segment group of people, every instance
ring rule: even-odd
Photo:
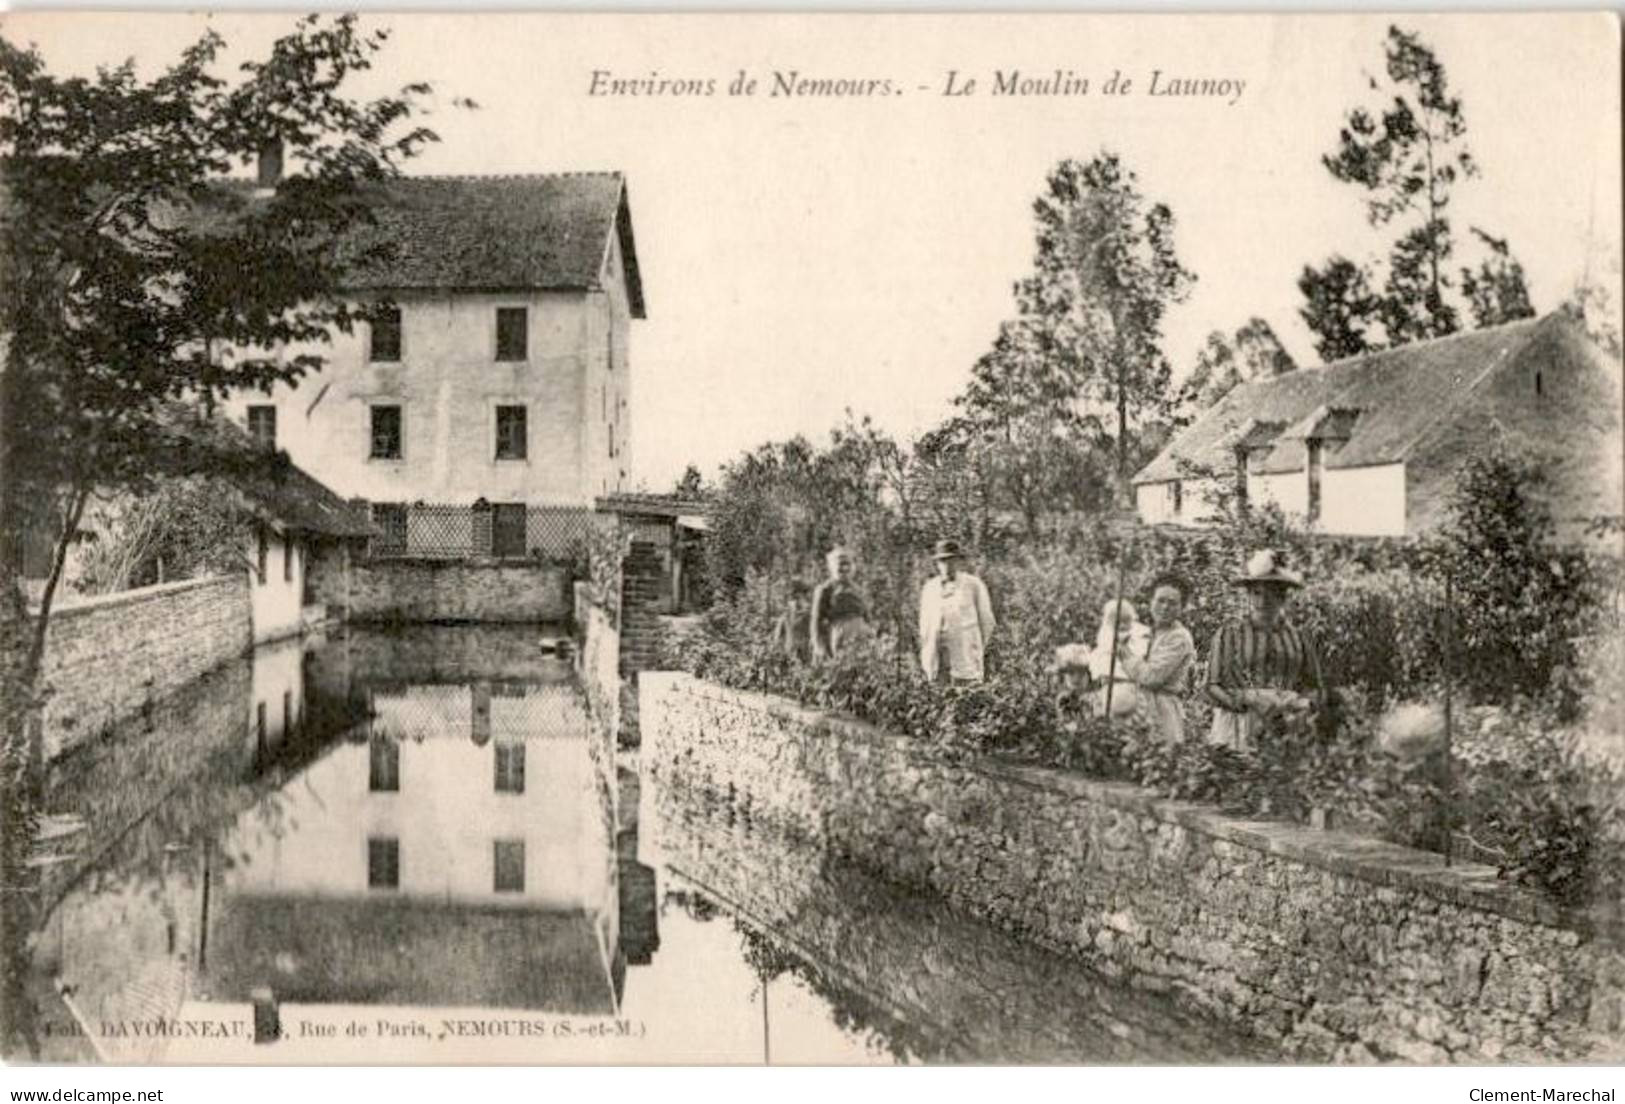
[[[1273,550],[1254,553],[1236,580],[1248,597],[1246,613],[1225,622],[1212,639],[1202,691],[1214,707],[1210,741],[1245,751],[1271,718],[1304,713],[1322,703],[1327,690],[1313,643],[1283,614],[1290,592],[1302,585],[1302,577],[1284,567]],[[1106,604],[1094,645],[1070,644],[1057,649],[1055,669],[1071,699],[1084,701],[1093,712],[1119,716],[1138,713],[1163,740],[1184,739],[1184,701],[1191,688],[1198,655],[1192,635],[1182,620],[1189,584],[1171,572],[1154,578],[1149,589],[1149,624],[1142,623],[1133,604],[1121,599]],[[932,681],[968,683],[984,679],[987,653],[996,624],[986,585],[964,568],[964,556],[957,541],[941,540],[932,552],[936,572],[922,587],[919,604],[919,663]],[[777,647],[801,657],[828,660],[873,637],[867,603],[854,578],[854,559],[847,549],[836,547],[826,557],[828,577],[813,590],[808,604],[804,584],[797,587],[793,603],[775,631]]]
[[[1324,703],[1327,690],[1314,644],[1283,614],[1289,596],[1304,580],[1283,566],[1273,550],[1254,553],[1235,582],[1247,592],[1247,611],[1221,625],[1210,646],[1202,691],[1214,709],[1209,741],[1240,751],[1250,748],[1262,728],[1273,718],[1305,713]],[[1182,620],[1189,585],[1176,574],[1159,575],[1150,586],[1150,625],[1141,624],[1136,609],[1127,601],[1107,602],[1094,648],[1067,644],[1057,650],[1055,667],[1074,696],[1085,698],[1093,711],[1114,716],[1139,713],[1159,737],[1172,743],[1184,739],[1184,701],[1191,688],[1197,655],[1194,639]]]
[[[979,578],[963,570],[963,554],[956,540],[937,541],[933,554],[935,573],[922,587],[919,612],[920,663],[927,677],[937,681],[979,682],[984,676],[986,649],[996,625],[987,589]],[[775,632],[775,647],[804,659],[828,660],[873,637],[866,602],[855,582],[853,557],[846,548],[836,547],[826,555],[827,578],[812,591],[810,604],[804,606],[806,586],[799,582],[793,587],[791,607],[778,623]]]

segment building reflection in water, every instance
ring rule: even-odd
[[[430,1021],[487,1009],[604,1017],[648,1026],[648,1035],[538,1049],[539,1040],[494,1040],[489,1060],[752,1062],[1237,1060],[1248,1048],[1161,997],[1123,991],[1065,960],[844,866],[807,841],[783,838],[732,807],[613,770],[613,750],[594,736],[569,665],[540,655],[533,630],[415,628],[401,633],[349,632],[313,647],[266,648],[57,767],[52,809],[85,819],[80,861],[54,875],[37,962],[61,983],[82,1020],[94,1025],[175,1018],[242,1022],[258,990],[291,1008],[286,1022],[327,1014],[337,1022],[371,1008]],[[116,1033],[95,1040],[107,1061],[332,1061],[342,1054],[293,1037],[273,1048]],[[407,1040],[384,1061],[433,1061],[445,1052],[414,1050]]]
[[[61,893],[42,945],[41,963],[61,979],[85,1017],[126,1019],[174,1016],[185,1002],[240,1003],[264,987],[286,1002],[527,1009],[584,1014],[616,1013],[622,980],[612,753],[591,743],[582,696],[566,663],[538,655],[534,635],[480,630],[421,634],[349,633],[311,648],[294,643],[260,649],[163,734],[120,733],[125,749],[108,764],[150,751],[154,762],[137,778],[110,778],[122,795],[144,787],[110,846],[92,843],[90,869]],[[94,810],[105,763],[65,770],[60,799]],[[154,1060],[148,1041],[103,1045],[109,1059]],[[201,794],[192,819],[176,812],[175,793]],[[206,757],[165,754],[177,744],[210,747]]]

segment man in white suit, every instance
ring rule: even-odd
[[[974,682],[983,679],[985,652],[995,626],[988,590],[979,578],[961,570],[963,557],[957,541],[943,540],[936,543],[934,554],[938,574],[926,582],[921,592],[919,629],[921,665],[927,677],[934,681]]]

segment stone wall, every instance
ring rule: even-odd
[[[580,643],[579,676],[587,702],[595,737],[613,751],[620,730],[622,702],[622,683],[618,667],[620,648],[620,632],[605,611],[590,602],[587,584],[575,585],[575,624]]]
[[[750,816],[905,885],[927,888],[959,906],[1138,988],[1162,992],[1308,1061],[1545,1061],[1582,1055],[1600,1034],[1618,1031],[1625,956],[1539,896],[1499,882],[1485,866],[1443,867],[1438,857],[1359,837],[1221,817],[1206,807],[1157,800],[1133,786],[1094,782],[1061,772],[992,762],[953,764],[926,757],[903,739],[769,697],[727,690],[679,674],[644,672],[641,690],[643,759],[663,784],[728,798]]]
[[[251,640],[251,616],[247,572],[147,587],[58,606],[52,610],[45,657],[44,682],[50,694],[44,710],[45,754],[50,758],[92,737],[248,650]]]
[[[568,621],[573,610],[568,569],[556,565],[491,561],[367,560],[336,557],[311,558],[310,583],[316,601],[352,620],[366,622],[485,622],[535,623]]]
[[[1275,1060],[1275,1051],[1158,994],[1128,991],[1043,948],[948,908],[933,896],[897,887],[775,830],[761,819],[740,816],[724,801],[699,801],[688,793],[655,785],[643,800],[648,821],[639,828],[645,862],[666,868],[668,892],[677,876],[695,884],[799,961],[792,970],[834,1005],[840,1022],[878,1035],[895,1054],[928,1061],[999,1063],[1201,1063]],[[783,964],[782,952],[767,959]]]

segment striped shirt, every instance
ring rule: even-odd
[[[1307,637],[1282,616],[1268,629],[1260,628],[1249,618],[1229,621],[1216,633],[1210,646],[1206,687],[1208,697],[1222,707],[1237,711],[1244,708],[1236,692],[1247,689],[1275,689],[1318,694],[1324,687],[1318,655]]]

